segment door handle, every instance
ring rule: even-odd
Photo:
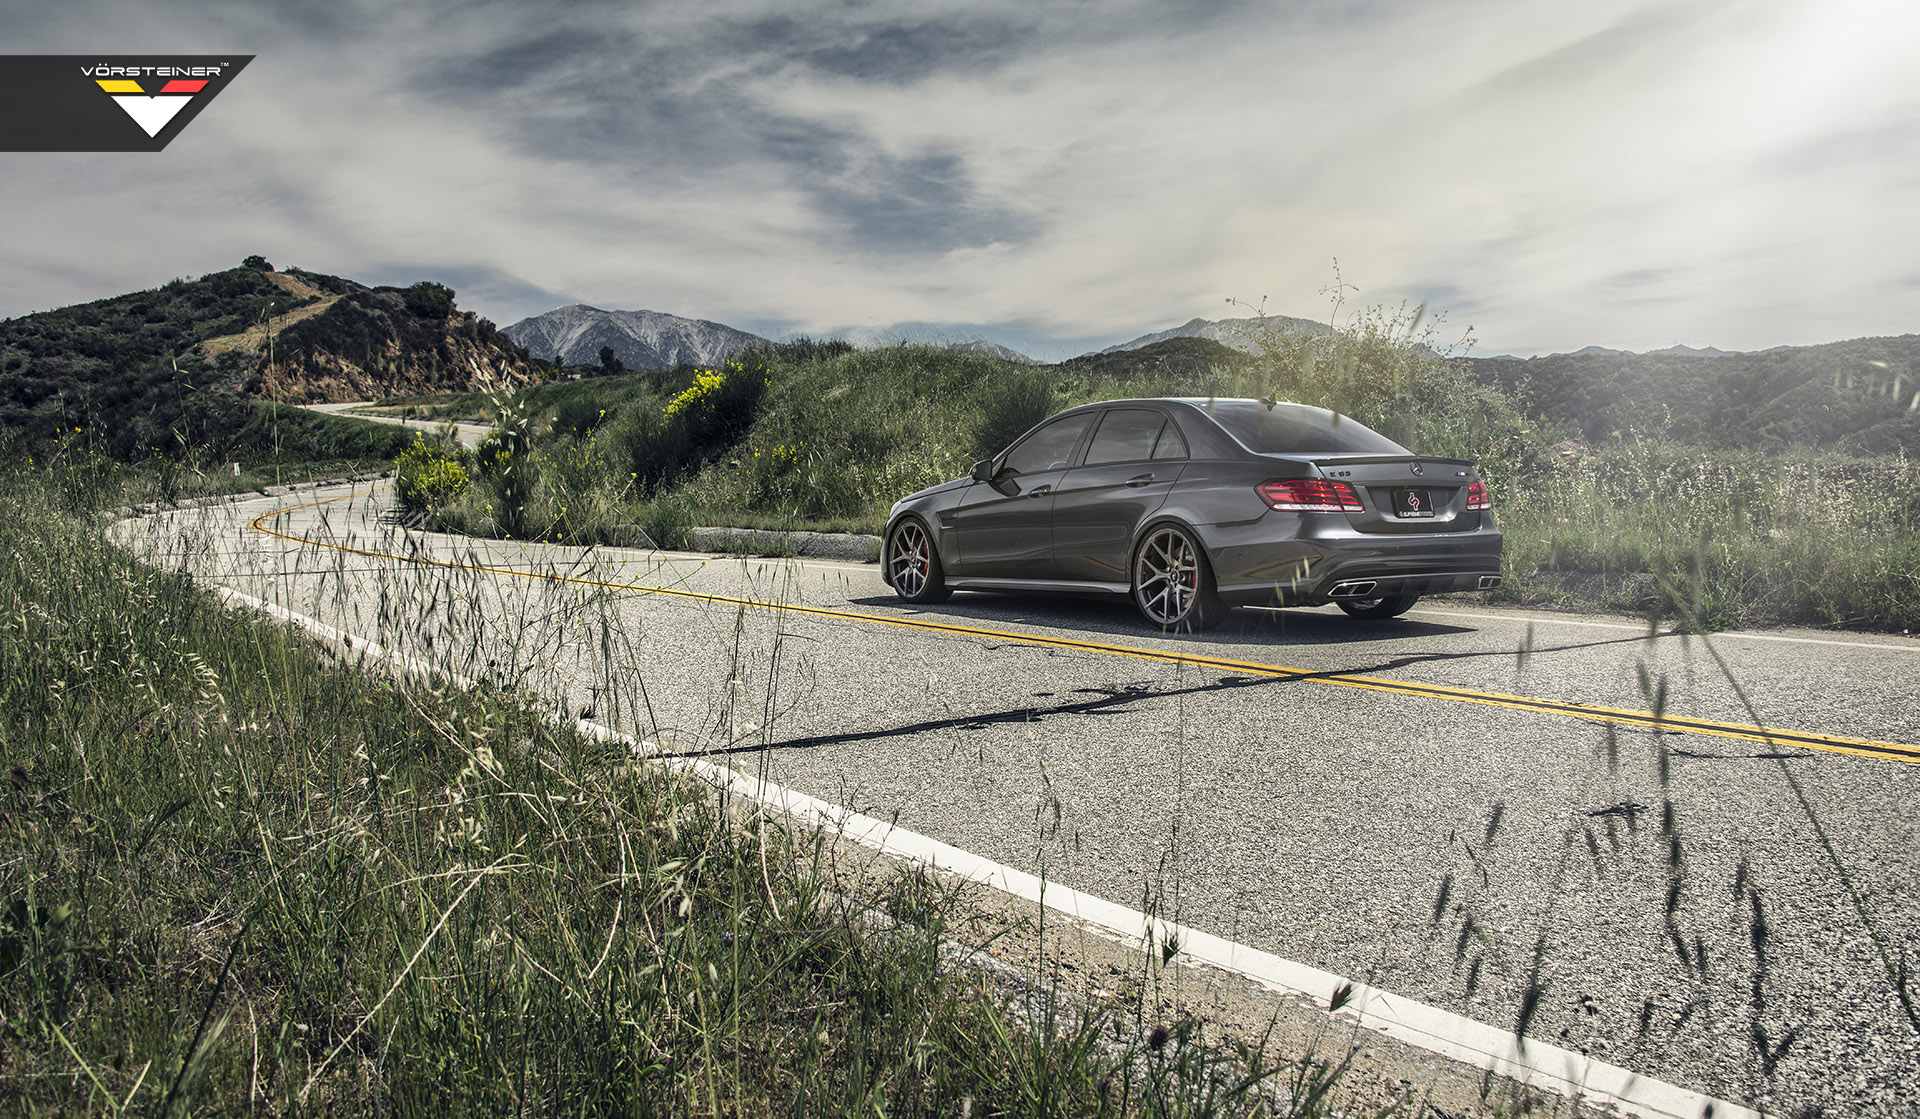
[[[1050,493],[1052,488],[1050,484],[1037,487],[1028,494],[1029,497],[1039,497]]]
[[[1126,485],[1132,488],[1138,488],[1151,484],[1154,480],[1154,476],[1150,473],[1139,475],[1127,480]]]

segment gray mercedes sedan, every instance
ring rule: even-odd
[[[882,576],[902,600],[920,605],[943,601],[955,590],[1129,596],[1150,624],[1169,630],[1201,630],[1218,623],[1232,605],[1309,606],[1332,602],[1357,619],[1385,619],[1405,613],[1421,595],[1498,586],[1502,541],[1480,473],[1471,461],[1417,455],[1359,422],[1328,410],[1272,400],[1167,398],[1117,400],[1076,407],[1046,419],[995,458],[975,463],[970,476],[915,492],[892,506],[883,540]]]

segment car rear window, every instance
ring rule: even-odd
[[[1253,452],[1273,454],[1328,453],[1372,454],[1411,454],[1405,448],[1355,420],[1329,410],[1280,402],[1270,409],[1258,401],[1215,401],[1200,407]]]

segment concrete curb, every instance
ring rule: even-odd
[[[880,544],[880,537],[863,534],[764,530],[715,527],[699,527],[691,530],[690,550],[723,553],[751,552],[867,563]]]

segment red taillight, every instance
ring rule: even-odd
[[[1481,510],[1490,510],[1491,506],[1490,498],[1482,481],[1474,480],[1469,485],[1467,495],[1467,507],[1468,511]]]
[[[1323,479],[1290,479],[1265,482],[1256,487],[1256,491],[1271,508],[1278,510],[1332,512],[1362,512],[1363,508],[1354,489],[1346,482]]]

